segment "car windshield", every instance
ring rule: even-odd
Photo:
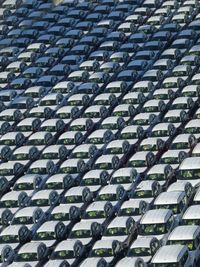
[[[12,121],[13,120],[13,116],[11,115],[3,115],[5,116],[0,116],[0,119],[4,121],[10,121],[8,120]],[[1,101],[5,101],[7,100],[1,100],[1,98],[0,99]],[[3,140],[0,141],[0,142],[1,143]]]
[[[65,119],[70,119],[71,118],[71,114],[69,113],[57,113],[56,116],[56,118]]]
[[[179,110],[183,109],[187,109],[187,103],[179,103],[177,104],[173,104],[170,109],[172,110],[175,109],[181,109]]]
[[[45,140],[43,139],[31,139],[28,141],[28,145],[45,145]]]
[[[121,117],[119,116],[123,117],[130,116],[129,111],[127,110],[123,110],[121,111],[117,111],[113,112],[114,117],[115,116],[118,116]]]
[[[76,167],[70,166],[72,167],[64,167],[60,169],[61,171],[61,173],[69,173],[70,174],[77,173],[77,167]]]
[[[3,139],[5,140],[0,140],[0,145],[4,145],[13,146],[15,145],[15,140],[13,139]]]
[[[105,99],[106,100],[96,100],[95,99],[94,104],[99,105],[109,105],[109,100]]]
[[[100,113],[98,112],[86,112],[85,114],[84,112],[84,117],[89,118],[99,118],[100,117]]]
[[[114,193],[108,193],[106,194],[99,194],[98,199],[102,201],[116,201],[116,194]]]
[[[56,153],[50,152],[52,153],[43,153],[41,158],[44,159],[59,159],[59,157],[58,153]]]
[[[21,154],[13,154],[12,159],[13,160],[29,160],[29,155],[24,153],[19,153]]]
[[[0,243],[5,243],[3,244],[8,243],[18,243],[19,242],[19,238],[18,235],[17,235],[11,234],[13,235],[1,235],[0,238]]]
[[[135,98],[130,98],[132,97],[125,99],[124,98],[123,103],[128,104],[136,104],[137,105],[138,104],[138,100]]]
[[[169,148],[177,150],[176,149],[178,150],[179,148],[180,150],[183,149],[188,149],[189,147],[189,146],[188,142],[180,142],[180,141],[176,143],[172,143],[171,147]]]
[[[187,72],[185,71],[175,71],[174,70],[173,75],[177,77],[180,76],[186,76],[187,74]],[[180,50],[180,47],[179,48]],[[185,48],[185,47],[184,46],[184,48]]]
[[[129,161],[129,166],[136,167],[146,167],[146,161],[144,160],[131,160],[133,161]]]
[[[108,154],[123,154],[123,150],[122,147],[118,146],[110,148],[108,148],[106,150]]]
[[[137,120],[134,119],[133,123],[137,125],[148,125],[149,124],[149,120],[147,119],[135,119]]]
[[[82,159],[86,158],[90,157],[89,156],[88,152],[87,152],[81,151],[83,152],[76,152],[72,153],[73,157],[78,158],[82,158]]]
[[[163,121],[166,122],[173,123],[177,123],[181,121],[179,116],[172,116],[168,117],[165,117]]]
[[[33,218],[34,217],[21,216],[23,217],[15,217],[13,221],[14,224],[33,224],[34,223]]]
[[[29,79],[33,78],[37,78],[37,73],[33,73],[35,72],[31,73],[25,73],[24,76],[26,78],[31,78]]]
[[[95,164],[95,168],[100,169],[108,170],[113,168],[112,165],[112,163],[108,162],[105,162],[101,163],[97,163]]]
[[[106,88],[106,91],[110,93],[121,93],[121,88],[119,87],[109,87],[111,88]]]
[[[113,123],[115,122],[111,123],[102,123],[101,125],[101,129],[118,129],[118,127],[117,123]]]
[[[154,180],[161,181],[165,181],[165,177],[163,173],[158,173],[156,174],[149,174],[148,176],[148,180]]]
[[[51,99],[53,100],[44,100],[40,102],[40,106],[48,106],[57,105],[57,103],[56,99]]]
[[[95,257],[109,257],[114,255],[113,250],[110,248],[99,248],[97,249],[93,249],[92,251],[92,255],[90,256]]]
[[[144,111],[147,112],[158,112],[158,107],[156,106],[147,106],[149,107],[144,107]]]
[[[160,162],[164,164],[178,164],[179,162],[179,161],[178,157],[172,156],[174,157],[165,157],[161,158]]]
[[[71,125],[70,128],[71,131],[85,131],[85,125]]]
[[[104,235],[107,236],[125,236],[129,233],[127,233],[127,228],[125,227],[114,227],[110,228],[107,228],[107,229]]]
[[[141,224],[139,230],[139,234],[142,235],[158,235],[165,234],[166,232],[166,224],[162,223],[164,224]]]
[[[200,223],[200,218],[198,219],[183,219],[182,221],[184,225],[199,225]]]
[[[72,259],[76,256],[74,256],[74,251],[72,250],[59,250],[61,251],[57,251],[53,252],[53,259]]]
[[[6,176],[13,175],[14,174],[13,169],[0,169],[0,175],[2,176]]]
[[[28,181],[26,182],[20,183],[16,183],[14,186],[14,190],[18,191],[29,190],[34,190],[34,186],[33,183],[28,183]]]
[[[167,100],[168,98],[168,94],[164,93],[160,93],[158,94],[154,94],[154,98],[158,100],[159,99]]]
[[[89,211],[85,213],[85,217],[89,219],[101,218],[105,218],[105,214],[104,210],[92,210],[94,211]]]
[[[60,212],[61,213],[57,213],[51,214],[51,220],[54,220],[67,221],[69,220],[69,214],[68,213]]]
[[[27,92],[25,93],[24,94],[24,95],[35,98],[39,98],[40,97],[39,92]]]
[[[38,261],[38,257],[37,253],[21,253],[17,255],[17,260],[16,260],[17,262],[32,261]]]
[[[153,131],[152,134],[152,136],[157,137],[169,136],[168,135],[168,131],[166,130],[156,130],[158,131]]]
[[[200,127],[196,127],[194,126],[192,127],[187,127],[184,129],[185,133],[190,133],[193,134],[191,133],[196,134],[194,133],[198,134],[200,131]]]
[[[46,183],[45,188],[48,189],[52,189],[56,190],[63,189],[63,183],[62,182],[58,182],[54,181],[56,182],[50,182],[52,183],[48,182],[50,183]]]
[[[189,179],[200,179],[200,169],[194,170],[190,169],[190,170],[185,169],[187,170],[180,170],[179,175],[179,177],[178,178],[182,180]]]
[[[176,214],[180,212],[179,209],[179,205],[177,204],[161,204],[159,205],[155,205],[153,206],[157,209],[171,209],[174,214]]]
[[[177,87],[177,83],[175,82],[167,82],[169,83],[164,83],[163,86],[165,88],[170,88]]]
[[[73,138],[62,138],[64,139],[59,139],[58,142],[58,144],[70,145],[74,145],[75,143]]]
[[[131,248],[129,252],[129,256],[136,257],[140,257],[151,256],[151,249],[147,247],[134,247],[136,248]]]
[[[190,251],[195,249],[195,247],[194,240],[170,240],[167,242],[171,245],[186,245]]]
[[[42,126],[41,129],[42,131],[55,132],[57,131],[56,126]]]
[[[137,134],[133,132],[130,132],[126,133],[122,133],[121,135],[121,139],[133,139],[137,138]]]
[[[151,267],[179,267],[180,266],[179,263],[173,263],[169,262],[171,263],[151,263]]]
[[[135,191],[133,198],[151,198],[153,196],[152,191],[153,190],[138,190],[140,191]]]
[[[18,207],[18,200],[3,200],[5,201],[0,201],[0,207],[3,208],[13,208]]]
[[[47,172],[46,168],[39,167],[41,168],[30,168],[28,172],[30,174],[42,174],[40,175],[45,174],[47,173]]]
[[[10,101],[11,99],[11,98],[8,94],[8,96],[5,95],[1,95],[0,98],[1,101]]]
[[[100,185],[100,183],[99,178],[85,178],[87,179],[83,179],[82,182],[83,185]]]
[[[93,235],[92,234],[90,230],[91,229],[79,229],[81,230],[76,230],[71,232],[71,237],[74,238],[89,238]]]
[[[80,195],[72,195],[70,196],[66,196],[65,199],[66,203],[82,203],[82,196]]]
[[[116,176],[118,177],[113,177],[111,181],[112,184],[127,184],[132,183],[132,180],[130,176]]]
[[[140,150],[143,151],[156,151],[157,149],[157,145],[153,143],[151,144],[140,145]]]
[[[36,233],[35,238],[33,239],[38,240],[51,240],[56,239],[55,232],[51,232],[48,231],[44,232],[40,232]]]
[[[140,211],[139,208],[134,208],[130,207],[128,208],[124,208],[120,209],[119,216],[136,216],[140,215]]]
[[[32,206],[49,206],[49,202],[48,199],[34,199],[36,200],[32,200]]]
[[[67,104],[70,106],[82,106],[82,100],[68,100]]]

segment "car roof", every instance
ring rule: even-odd
[[[163,192],[158,195],[154,202],[154,205],[171,204],[175,204],[178,203],[185,197],[185,193],[181,191],[171,191],[169,192]]]
[[[193,170],[200,169],[200,157],[187,157],[189,158],[185,158],[182,162],[179,167],[179,170]]]
[[[172,263],[179,262],[181,258],[187,250],[188,250],[186,246],[178,245],[169,245],[165,246],[162,246],[157,252],[152,259],[151,263]]]
[[[196,236],[198,236],[200,232],[200,227],[196,225],[180,225],[182,226],[177,226],[171,233],[168,238],[168,240],[192,240],[196,238]]]
[[[154,209],[152,210],[148,210],[143,216],[141,220],[141,224],[152,224],[157,223],[155,224],[161,223],[165,223],[172,215],[172,211],[168,209]]]
[[[132,244],[130,247],[130,249],[133,248],[147,247],[149,248],[152,241],[156,240],[158,241],[156,237],[148,236],[139,236]]]

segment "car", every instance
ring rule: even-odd
[[[154,256],[151,261],[152,266],[158,267],[160,264],[177,264],[181,263],[181,265],[185,267],[190,266],[191,262],[189,254],[189,249],[186,247],[188,246],[180,245],[166,245],[159,248],[159,249]],[[167,254],[167,258],[166,256]]]
[[[108,201],[98,201],[94,202],[89,204],[89,205],[84,212],[82,216],[82,219],[85,220],[92,220],[100,224],[103,228],[103,229],[107,229],[106,228],[113,218],[114,218],[116,210],[116,207],[112,205],[112,203]]]
[[[188,133],[193,134],[198,140],[200,136],[199,135],[199,126],[198,128],[199,119],[192,119],[185,125],[184,129],[184,133]]]
[[[44,213],[40,208],[34,207],[26,207],[19,209],[13,216],[13,217],[11,221],[11,225],[24,225],[28,226],[28,227],[31,232],[32,236],[33,236],[38,228],[44,221],[46,219]]]
[[[90,253],[90,257],[88,259],[92,258],[94,259],[95,258],[97,262],[97,266],[101,263],[102,263],[102,257],[106,262],[103,263],[104,265],[102,266],[115,266],[115,263],[122,258],[124,253],[123,252],[120,247],[120,242],[113,238],[106,240],[98,240],[94,245]]]
[[[2,244],[10,245],[14,250],[15,250],[19,249],[20,245],[21,245],[29,241],[30,237],[30,232],[28,228],[24,225],[9,225],[11,226],[7,226],[0,234],[1,245]]]
[[[49,212],[50,214],[51,212],[54,207],[58,202],[59,201],[59,197],[58,193],[54,190],[48,189],[50,190],[44,189],[42,190],[40,190],[34,194],[31,198],[30,205],[30,206],[34,207],[32,206],[40,207],[47,216],[48,216]]]
[[[150,151],[138,151],[129,159],[128,163],[128,167],[132,167],[135,168],[137,172],[142,174],[146,172],[148,169],[148,168],[152,167],[155,162],[155,155]]]
[[[84,246],[81,241],[77,241],[77,240],[72,239],[70,240],[64,240],[59,243],[58,244],[54,250],[50,257],[50,260],[46,263],[45,267],[49,267],[53,264],[55,266],[59,266],[66,261],[65,266],[73,266],[77,264],[80,260],[83,255],[84,250]]]
[[[153,210],[148,210],[144,215],[140,221],[138,228],[138,238],[141,237],[155,237],[159,240],[162,245],[166,245],[167,239],[172,230],[175,228],[176,224],[171,210],[167,209],[151,209]]]
[[[175,176],[175,172],[171,166],[172,165],[166,164],[154,164],[156,165],[152,166],[146,174],[145,178],[147,179],[145,180],[154,180],[158,181],[162,188],[162,190],[168,189],[167,188],[171,185],[169,184],[174,184]]]
[[[134,267],[140,267],[138,266],[144,267],[145,265],[145,264],[142,258],[141,257],[135,258],[127,257],[125,257],[119,261],[115,266],[117,267],[121,267],[119,266],[124,267],[129,265],[129,264]]]
[[[187,208],[188,204],[187,203],[187,199],[186,195],[184,191],[166,191],[168,192],[163,192],[159,194],[160,195],[156,197],[153,205],[155,209],[169,209],[173,212],[175,220],[179,223],[181,220],[183,214]]]
[[[185,159],[184,159],[180,165],[179,167],[178,176],[178,181],[180,180],[184,180],[190,182],[194,187],[198,187],[199,183],[199,167],[198,163],[199,161],[199,157],[189,157]]]
[[[41,120],[38,118],[36,118],[32,117],[34,118],[28,117],[30,118],[26,118],[20,121],[16,126],[16,130],[23,133],[26,138],[32,134],[32,132],[36,132],[39,131],[41,123]]]
[[[149,264],[152,258],[160,247],[160,245],[159,240],[155,237],[140,237],[133,241],[133,242],[130,247],[127,254],[127,260],[128,258],[132,259],[136,259],[141,258],[147,264]]]
[[[139,199],[143,200],[147,202],[150,207],[154,201],[154,200],[161,192],[161,185],[158,183],[160,182],[148,180],[143,180],[145,181],[142,181],[134,188],[133,189],[129,194],[129,198],[134,199]]]
[[[161,157],[159,161],[162,164],[170,164],[173,169],[177,169],[184,159],[188,157],[189,155],[189,153],[184,151],[184,150],[179,149],[175,150],[169,149],[171,150],[166,151]]]
[[[26,244],[25,244],[19,249],[18,253],[15,258],[15,259],[11,265],[11,266],[15,266],[16,264],[20,266],[26,266],[27,263],[30,264],[34,263],[36,267],[38,267],[43,266],[44,262],[48,259],[48,249],[43,242],[36,242],[34,243],[30,242]]]
[[[83,136],[82,132],[78,131],[67,131],[69,132],[64,132],[64,133],[60,135],[57,141],[57,144],[60,145],[65,145],[65,146],[69,152],[70,153],[76,145],[82,144],[80,143],[82,142],[84,138],[84,134]]]
[[[11,157],[10,160],[19,161],[27,168],[33,161],[38,159],[39,157],[39,152],[37,148],[38,147],[32,146],[23,146],[18,148],[13,152]]]
[[[76,224],[75,225],[72,229],[69,235],[69,239],[67,240],[78,240],[82,242],[87,250],[91,248],[95,242],[97,240],[101,237],[102,233],[102,228],[100,224],[96,223],[92,220],[82,220]]]
[[[63,240],[64,238],[65,240],[66,232],[66,227],[63,222],[59,221],[46,221],[38,228],[34,236],[33,237],[31,242],[33,243],[38,242],[43,242],[49,250],[53,250],[53,249],[58,242]]]
[[[134,189],[140,180],[141,178],[140,176],[134,168],[125,167],[121,167],[123,168],[120,168],[113,173],[110,180],[110,184],[121,184],[125,188],[127,192]]]
[[[200,229],[199,226],[195,225],[182,225],[175,228],[174,228],[172,232],[169,236],[167,241],[167,245],[185,245],[187,246],[189,250],[190,260],[194,267],[196,263],[197,264],[198,261],[200,256],[198,252],[199,243],[199,239],[198,238]],[[183,234],[184,232],[184,236],[183,238]]]

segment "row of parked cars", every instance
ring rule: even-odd
[[[200,29],[199,2],[195,0],[106,0],[90,1],[64,0],[60,2],[28,0],[0,0],[0,171],[0,266],[27,267],[69,267],[115,267],[133,266],[140,267],[198,267],[200,259],[200,103],[200,41],[199,37]]]

